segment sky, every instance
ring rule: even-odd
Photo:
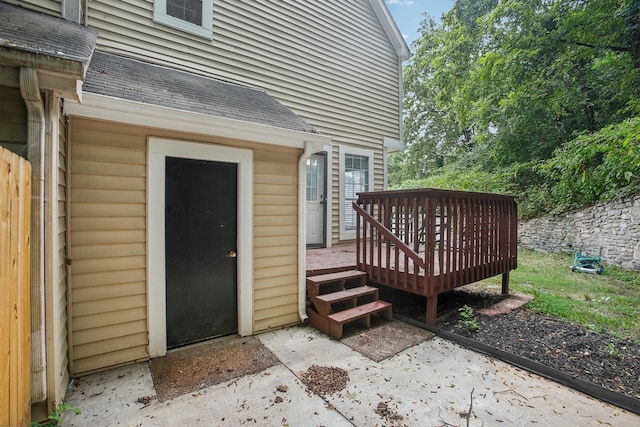
[[[420,24],[424,18],[422,13],[426,12],[431,16],[438,21],[442,15],[450,10],[453,5],[453,0],[384,0],[400,30],[405,38],[406,42],[410,46],[412,41],[419,37],[419,32]]]

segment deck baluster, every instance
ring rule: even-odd
[[[502,292],[508,292],[509,271],[517,267],[517,207],[513,196],[429,189],[358,193],[358,202],[353,204],[357,217],[357,256],[359,268],[369,273],[371,281],[377,284],[425,296],[427,300],[427,322],[435,323],[438,294],[489,277],[502,274]]]

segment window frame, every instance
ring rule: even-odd
[[[212,25],[213,9],[213,0],[202,0],[202,25],[197,25],[169,15],[166,13],[167,9],[167,0],[154,0],[154,8],[153,21],[189,33],[211,40],[213,37]]]
[[[346,146],[341,146],[339,152],[339,225],[340,229],[339,232],[340,240],[352,240],[356,238],[356,229],[350,230],[346,229],[345,182],[345,155],[354,155],[368,158],[368,175],[367,179],[368,185],[368,191],[374,191],[374,151],[365,149]]]

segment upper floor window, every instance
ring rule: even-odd
[[[154,21],[176,28],[180,30],[211,39],[212,37],[212,24],[213,0],[155,0],[154,5]]]

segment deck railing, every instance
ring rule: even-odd
[[[507,284],[503,283],[503,293],[508,285],[508,272],[517,266],[517,207],[513,196],[431,189],[408,190],[359,193],[359,198],[353,205],[357,215],[357,260],[358,268],[368,273],[369,281],[429,297],[457,287],[500,274],[507,275]]]

